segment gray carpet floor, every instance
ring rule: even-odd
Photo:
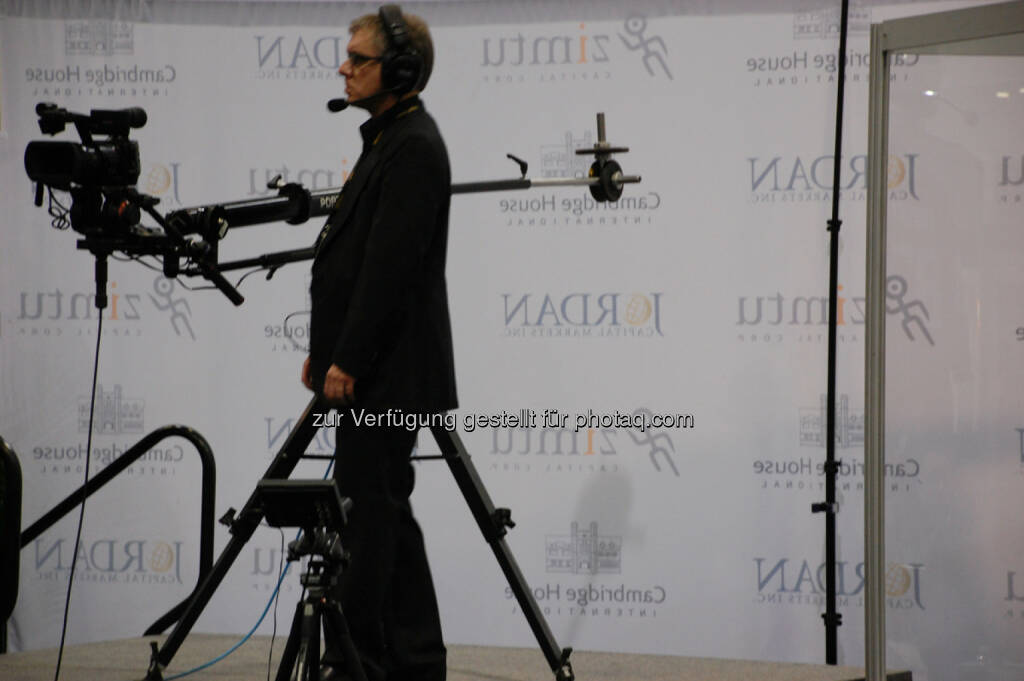
[[[684,657],[575,651],[570,659],[578,681],[850,681],[864,678],[860,668]],[[553,681],[554,677],[539,649],[485,647],[449,645],[449,681]],[[66,647],[60,677],[62,681],[126,681],[144,678],[150,654],[149,640],[162,641],[160,637],[112,641]],[[198,681],[261,681],[267,678],[270,637],[255,637],[226,659],[189,677]],[[0,655],[0,681],[53,681],[57,656],[55,649]],[[232,636],[192,634],[185,641],[164,673],[165,679],[205,662],[228,649],[238,640]],[[276,675],[277,661],[285,640],[278,638],[275,643],[271,679]],[[909,674],[889,675],[892,680],[910,681]]]

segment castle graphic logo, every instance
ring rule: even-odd
[[[849,396],[844,394],[839,396],[836,404],[835,423],[836,445],[841,448],[859,448],[864,446],[864,410],[851,410],[849,406]],[[826,395],[821,395],[818,408],[800,408],[799,413],[799,446],[816,447],[824,447],[826,443],[827,415]]]
[[[574,137],[571,131],[565,132],[562,143],[541,145],[541,176],[546,177],[567,177],[582,178],[587,176],[591,160],[585,155],[577,155],[575,150],[593,147],[594,143],[593,134],[588,130],[579,138]]]
[[[133,23],[118,21],[90,20],[88,21],[70,21],[65,23],[65,54],[69,56],[77,55],[104,56],[134,54],[134,28]]]
[[[97,385],[95,423],[95,434],[114,435],[144,432],[144,416],[145,402],[141,399],[124,397],[122,385],[118,384],[110,390],[104,390],[102,385]],[[88,433],[90,411],[90,398],[80,396],[78,405],[79,433]]]
[[[621,536],[599,536],[597,522],[591,522],[586,529],[581,529],[579,523],[574,521],[571,525],[570,535],[548,535],[545,539],[545,568],[548,573],[590,574],[621,573],[622,554],[621,556],[622,541]]]
[[[839,37],[841,28],[841,9],[833,7],[814,11],[795,13],[793,20],[793,39],[835,39]],[[849,3],[848,26],[848,35],[866,35],[870,32],[871,16],[871,10],[860,3]]]

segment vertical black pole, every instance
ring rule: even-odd
[[[848,0],[843,0],[841,12],[838,81],[831,218],[828,222],[830,241],[829,320],[828,338],[826,420],[825,502],[812,505],[812,512],[824,512],[826,517],[826,611],[822,616],[826,630],[826,664],[837,665],[838,651],[838,628],[842,623],[842,617],[836,608],[836,516],[838,509],[836,504],[835,487],[839,464],[835,457],[836,365],[838,269],[839,235],[841,224],[839,217],[840,183],[840,171],[842,164],[842,131],[845,87],[846,45],[848,30]]]

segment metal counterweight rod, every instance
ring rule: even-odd
[[[182,209],[171,214],[169,218],[179,217],[190,223],[198,220],[201,215],[210,212],[214,220],[223,220],[227,229],[279,221],[296,220],[302,218],[302,202],[292,196],[276,196],[267,198],[246,200],[217,205]],[[555,177],[525,178],[459,183],[453,184],[451,190],[452,195],[495,191],[524,190],[533,187],[576,186],[595,186],[601,184],[601,179],[596,177],[577,178]],[[313,217],[329,215],[341,191],[340,186],[310,192],[308,212],[301,221]],[[612,179],[617,185],[634,184],[642,182],[642,176],[615,173]],[[199,231],[187,227],[181,231],[187,234]]]
[[[186,223],[196,224],[209,217],[215,223],[226,229],[266,223],[269,215],[275,221],[303,222],[308,218],[328,215],[333,208],[342,188],[330,188],[310,192],[307,204],[292,196],[281,196],[228,203],[213,207],[186,208],[167,217],[173,222],[176,216],[184,219]],[[479,193],[493,191],[524,190],[533,187],[577,186],[592,186],[600,184],[600,178],[575,178],[555,177],[551,178],[522,178],[452,184],[452,194]],[[284,264],[312,259],[315,251],[311,248],[267,254],[250,259],[221,263],[216,266],[219,271],[227,271],[257,267],[276,267]],[[619,185],[640,183],[643,179],[638,175],[625,175],[616,172],[611,179]],[[186,234],[205,231],[203,229],[186,227],[181,231]],[[202,273],[188,268],[184,273],[189,275]]]
[[[451,194],[476,193],[494,191],[528,189],[532,187],[557,186],[595,186],[601,183],[600,178],[593,177],[581,178],[523,178],[504,180],[473,182],[453,184]],[[616,173],[612,179],[619,185],[640,183],[642,180],[641,176]]]

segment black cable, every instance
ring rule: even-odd
[[[841,187],[840,179],[844,106],[849,0],[842,0],[841,13],[838,78],[831,218],[828,222],[829,242],[829,306],[826,408],[826,424],[825,503],[817,508],[824,510],[826,523],[825,534],[825,575],[826,611],[822,616],[826,630],[826,665],[836,665],[838,660],[838,628],[842,623],[842,616],[837,609],[837,574],[836,481],[839,466],[835,458],[836,365],[837,361],[837,316],[839,245],[839,236],[842,222],[839,217]]]
[[[48,193],[48,203],[47,212],[52,219],[51,224],[52,227],[59,230],[67,230],[70,226],[69,209],[62,204],[55,194],[52,187],[47,187]]]
[[[270,644],[270,650],[268,654],[267,681],[270,681],[272,664],[273,647],[277,632],[277,610],[280,597],[280,588],[275,591],[274,601],[273,624],[273,629]],[[280,584],[283,573],[285,544],[285,537],[283,528],[278,528],[281,538],[281,545],[279,553],[279,564],[278,583]]]
[[[77,559],[79,552],[87,494],[83,496],[81,503],[71,568],[65,603],[59,649],[54,681],[59,680],[61,665],[67,630],[70,602]],[[101,309],[98,316],[98,324],[90,404],[90,411],[85,462],[85,480],[83,486],[84,491],[88,486],[91,455],[91,444],[92,438],[98,374],[99,357],[102,334],[103,310]]]
[[[253,274],[261,272],[265,269],[261,267],[260,268],[256,268],[244,274],[238,281],[235,286],[235,288],[239,288],[246,278],[247,278]]]

